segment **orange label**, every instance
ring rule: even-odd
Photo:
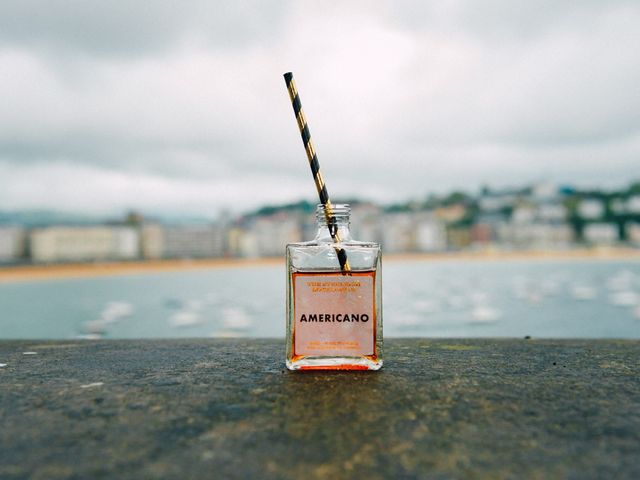
[[[349,275],[335,274],[312,274],[298,273],[294,274],[295,355],[350,356],[373,355],[375,338],[375,271]]]

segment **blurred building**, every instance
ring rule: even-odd
[[[537,201],[547,202],[548,201],[556,201],[560,195],[560,191],[557,185],[549,182],[539,182],[541,183],[534,184],[531,188],[531,197]]]
[[[512,207],[518,198],[518,194],[515,192],[506,190],[508,191],[483,191],[478,199],[478,203],[479,207],[482,212],[497,212]]]
[[[617,225],[612,223],[597,222],[588,224],[584,227],[583,234],[583,238],[588,244],[598,246],[607,246],[616,243],[619,239],[619,230]]]
[[[228,228],[226,234],[227,239],[227,243],[226,254],[233,257],[241,257],[244,249],[243,241],[245,234],[244,230],[241,226],[235,225]]]
[[[138,232],[132,227],[113,226],[77,227],[47,227],[33,230],[30,235],[30,254],[33,262],[44,263],[94,261],[115,260],[130,260],[139,257],[139,241]]]
[[[471,228],[471,239],[472,245],[479,246],[486,246],[491,243],[498,241],[498,235],[502,226],[507,222],[507,214],[502,210],[494,210],[492,211],[482,212],[477,217]]]
[[[258,218],[253,221],[249,230],[246,234],[248,237],[245,241],[245,256],[257,256],[261,257],[276,256],[283,256],[285,252],[285,246],[289,243],[299,242],[305,240],[310,240],[311,238],[303,239],[301,233],[299,221],[297,215],[293,216],[284,214],[276,214],[270,216]]]
[[[547,187],[528,198],[520,200],[513,209],[510,219],[499,225],[497,231],[497,239],[503,245],[511,248],[524,249],[532,248],[539,249],[564,249],[569,247],[574,240],[574,231],[567,222],[568,212],[565,206],[549,199],[554,198],[555,192],[551,187]]]
[[[274,214],[245,218],[237,225],[228,230],[229,251],[230,255],[246,258],[269,257],[280,257],[285,255],[285,248],[288,243],[300,242],[304,240],[311,240],[315,235],[315,221],[312,228],[312,223],[304,221],[304,216],[297,212],[278,212]],[[303,238],[302,230],[307,231],[307,238]]]
[[[566,207],[560,203],[545,203],[537,205],[536,211],[536,221],[543,223],[563,223],[567,221],[568,215],[568,211]]]
[[[17,262],[18,261],[25,258],[26,252],[26,233],[24,229],[20,227],[9,226],[0,227],[0,262],[5,263]]]
[[[138,230],[132,227],[119,226],[110,227],[113,241],[112,248],[112,255],[114,259],[125,260],[132,260],[140,257],[140,247],[139,234]]]
[[[360,241],[366,241],[382,243],[382,231],[383,225],[381,221],[381,217],[382,213],[380,207],[369,203],[365,203],[352,206],[350,218],[351,226],[350,228],[353,238]]]
[[[640,195],[634,195],[627,199],[626,204],[626,213],[637,215],[640,214]]]
[[[419,252],[432,252],[443,251],[447,249],[447,234],[445,224],[431,214],[416,215],[415,232],[415,250]]]
[[[402,212],[388,213],[383,216],[381,221],[382,229],[381,234],[383,250],[390,253],[397,252],[430,252],[447,250],[447,231],[444,223],[436,218],[432,213],[428,212],[414,211],[416,212]]]
[[[470,247],[471,243],[471,229],[468,227],[461,226],[457,227],[451,227],[447,228],[447,244],[448,248],[455,250],[459,250],[464,249]]]
[[[162,226],[158,224],[148,223],[144,223],[140,229],[140,244],[141,256],[146,259],[159,259],[163,257],[164,251],[164,231]]]
[[[631,244],[635,246],[640,246],[640,222],[627,222],[625,226],[626,237]]]
[[[437,208],[433,211],[435,218],[447,224],[450,224],[461,221],[467,214],[467,207],[462,204],[454,204],[452,205],[443,206]]]
[[[381,237],[382,248],[388,253],[405,252],[409,252],[415,250],[415,226],[414,219],[411,213],[406,212],[385,213],[381,219],[382,228]]]
[[[584,219],[589,220],[597,220],[601,219],[604,215],[605,211],[605,205],[603,201],[598,199],[588,198],[580,201],[578,205],[577,211],[579,216]]]
[[[500,226],[499,237],[503,245],[519,249],[565,249],[571,246],[574,239],[574,231],[568,224],[560,223],[540,223],[534,222],[525,224],[509,223]]]
[[[164,258],[203,258],[220,257],[224,255],[225,251],[225,232],[221,227],[210,225],[189,225],[187,226],[178,226],[164,227],[158,231],[148,230],[146,239],[149,243],[146,248],[147,252],[156,252],[160,249]]]

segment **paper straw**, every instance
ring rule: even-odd
[[[286,72],[284,77],[303,142],[320,201],[323,206],[326,220],[329,231],[334,243],[340,243],[341,239],[337,229],[336,222],[326,185],[321,174],[318,159],[312,143],[309,128],[305,116],[303,112],[299,95],[291,72]],[[347,272],[351,270],[346,253],[343,248],[335,248],[340,263],[340,267],[343,272]]]

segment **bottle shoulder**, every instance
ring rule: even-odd
[[[287,257],[290,267],[294,269],[322,269],[335,270],[339,266],[338,253],[341,249],[345,253],[350,266],[354,270],[373,270],[379,267],[381,256],[381,252],[379,244],[370,242],[350,242],[330,243],[312,241],[310,242],[292,243],[287,245]]]
[[[296,248],[312,247],[319,248],[329,248],[333,249],[338,248],[380,248],[380,244],[375,242],[352,240],[337,242],[330,242],[311,240],[312,241],[287,243],[287,247]]]

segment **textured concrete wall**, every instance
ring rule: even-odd
[[[64,342],[0,341],[0,444],[0,479],[112,478],[304,478],[640,478],[640,341],[454,340],[388,340],[385,366],[381,372],[292,373],[284,370],[282,340],[192,340]]]

